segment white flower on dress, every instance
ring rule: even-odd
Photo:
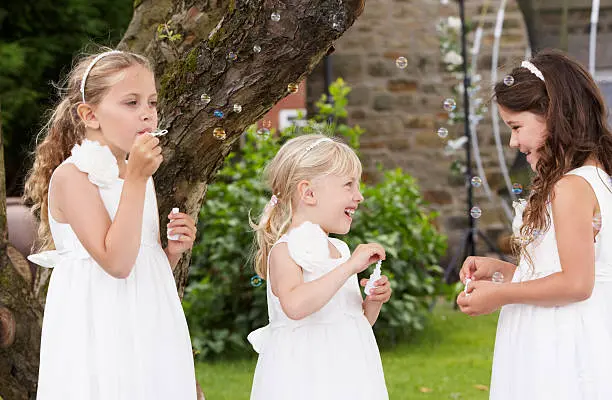
[[[111,151],[108,146],[102,145],[95,141],[84,139],[80,145],[75,144],[71,152],[73,161],[75,165],[79,170],[88,174],[89,181],[98,186],[104,188],[109,186],[116,182],[119,175],[119,171],[116,158]]]
[[[309,271],[313,271],[323,263],[330,259],[330,255],[328,241],[328,237],[319,225],[306,221],[299,226],[291,230],[287,235],[289,252],[294,261],[304,269]]]

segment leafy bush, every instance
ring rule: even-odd
[[[329,89],[334,101],[327,103],[324,96],[317,104],[318,113],[301,128],[291,128],[268,136],[259,134],[254,126],[248,129],[242,147],[229,155],[215,182],[209,186],[206,201],[199,214],[199,237],[194,247],[190,278],[183,302],[189,323],[193,344],[203,357],[232,354],[249,348],[246,337],[249,332],[268,323],[265,283],[258,288],[251,258],[253,235],[248,223],[249,213],[260,214],[271,195],[264,186],[261,176],[267,162],[272,159],[282,144],[295,135],[330,130],[333,134],[340,135],[356,150],[359,146],[359,137],[364,131],[356,125],[352,127],[338,121],[346,117],[347,96],[350,90],[340,79]],[[386,248],[388,257],[383,264],[383,270],[391,279],[394,292],[391,300],[383,309],[375,328],[383,343],[393,342],[399,337],[421,328],[427,308],[426,299],[434,294],[440,270],[437,261],[445,250],[445,240],[432,225],[435,215],[427,211],[413,179],[399,170],[385,172],[383,180],[375,185],[361,184],[365,200],[349,234],[344,239],[352,249],[358,244],[369,241],[379,242]]]

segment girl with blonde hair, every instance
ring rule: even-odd
[[[386,276],[376,281],[376,288],[363,300],[356,275],[371,264],[385,259],[385,250],[377,243],[360,244],[352,255],[345,242],[327,235],[348,233],[356,210],[363,199],[359,187],[362,168],[358,156],[345,144],[323,135],[303,135],[287,141],[267,167],[266,175],[269,186],[274,194],[255,228],[257,241],[256,270],[267,282],[269,325],[251,333],[248,338],[259,355],[250,399],[263,400],[388,399],[380,355],[372,329],[384,302],[389,301],[391,290]]]

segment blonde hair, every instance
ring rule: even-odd
[[[319,134],[311,134],[295,137],[286,142],[267,166],[264,174],[267,185],[278,198],[278,203],[270,209],[269,215],[263,215],[258,224],[250,223],[255,232],[256,250],[254,260],[256,273],[263,279],[267,279],[267,262],[269,253],[272,247],[281,236],[286,233],[291,222],[293,214],[293,203],[297,189],[298,183],[304,180],[312,180],[318,177],[328,175],[353,176],[361,177],[362,168],[361,163],[355,152],[347,145],[335,139],[323,140],[326,136]]]
[[[38,134],[36,148],[33,153],[34,163],[26,179],[24,194],[24,201],[31,206],[31,211],[40,220],[37,238],[34,247],[40,250],[54,249],[54,245],[49,226],[48,215],[48,194],[50,179],[53,172],[69,155],[73,146],[80,143],[85,136],[85,127],[77,112],[78,105],[82,103],[81,86],[82,79],[88,67],[98,55],[97,54],[82,57],[77,61],[59,89],[59,102],[52,111],[50,117]],[[144,57],[130,52],[119,52],[106,55],[97,61],[87,76],[84,92],[88,104],[94,105],[99,104],[109,88],[117,82],[116,74],[134,65],[141,65],[152,71],[149,61]],[[101,53],[111,49],[102,49]]]

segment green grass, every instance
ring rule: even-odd
[[[453,399],[488,400],[488,388],[497,315],[472,318],[453,310],[450,306],[445,304],[437,307],[426,329],[411,341],[383,351],[382,358],[389,395],[392,400],[415,399],[432,400]],[[198,363],[196,367],[198,379],[208,400],[248,400],[256,358],[242,360],[204,363]]]

